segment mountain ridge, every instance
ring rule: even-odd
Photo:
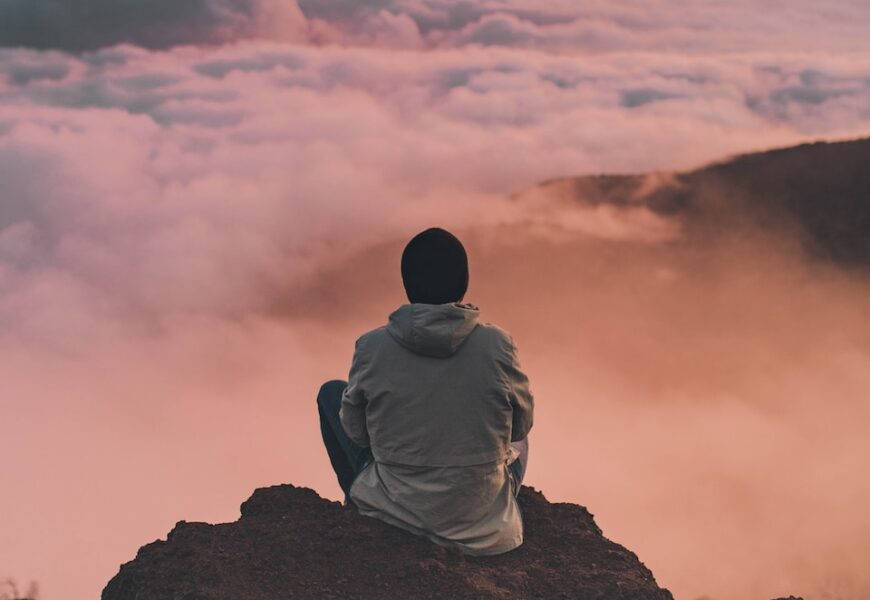
[[[645,207],[663,218],[680,218],[687,236],[722,235],[751,226],[788,233],[798,239],[808,256],[846,267],[870,268],[870,137],[833,142],[820,141],[733,156],[693,170],[678,172],[659,171],[635,174],[602,174],[550,179],[533,188],[559,194],[565,199],[595,206]]]

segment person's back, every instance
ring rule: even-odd
[[[527,445],[526,437],[532,425],[533,400],[510,334],[493,325],[479,322],[480,310],[471,303],[460,303],[467,287],[467,263],[460,243],[446,231],[433,229],[419,234],[407,247],[402,260],[403,278],[410,302],[393,311],[386,325],[370,331],[358,338],[347,385],[342,388],[339,437],[345,433],[359,451],[350,454],[353,474],[342,474],[336,451],[329,451],[343,488],[362,513],[372,516],[474,554],[496,554],[510,550],[522,544],[522,521],[515,498],[525,466],[526,455],[512,463]],[[326,426],[323,435],[329,449],[330,443]],[[458,244],[457,257],[448,255]],[[448,266],[439,274],[439,261]]]

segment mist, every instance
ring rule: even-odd
[[[749,241],[731,232],[708,244],[603,240],[581,235],[554,243],[520,221],[485,228],[454,226],[469,249],[472,278],[467,299],[481,307],[483,319],[506,327],[515,337],[538,404],[527,483],[543,490],[550,499],[588,505],[609,537],[633,549],[678,598],[747,598],[798,592],[809,598],[860,598],[870,592],[870,580],[862,566],[868,554],[870,485],[861,468],[868,451],[866,390],[870,388],[870,330],[866,304],[869,281],[829,265],[813,263],[778,239]],[[283,482],[310,486],[336,501],[341,495],[319,441],[314,398],[322,381],[346,377],[354,339],[404,301],[397,263],[404,238],[367,247],[295,289],[271,313],[235,320],[182,317],[167,322],[163,330],[81,344],[74,353],[33,351],[3,344],[4,386],[17,401],[3,445],[21,459],[4,467],[16,491],[3,496],[3,513],[17,517],[5,527],[17,536],[6,563],[42,581],[47,596],[92,594],[141,543],[164,536],[176,520],[228,521],[254,487]],[[63,559],[73,551],[81,558],[72,563]]]
[[[596,204],[552,194],[540,181],[575,175],[656,172],[650,181],[738,153],[806,142],[862,137],[870,132],[867,3],[846,1],[765,6],[746,0],[723,7],[560,2],[318,2],[201,0],[183,10],[161,1],[136,13],[95,0],[68,14],[16,0],[0,8],[0,403],[4,433],[0,440],[0,566],[19,581],[38,580],[44,599],[92,598],[142,544],[163,537],[178,520],[230,521],[255,487],[289,482],[340,498],[319,435],[314,396],[323,380],[347,376],[355,339],[404,302],[398,261],[406,240],[427,226],[445,226],[464,240],[472,263],[468,301],[514,336],[538,404],[527,481],[552,499],[587,505],[609,538],[632,549],[678,598],[728,600],[793,594],[824,600],[870,597],[867,439],[870,342],[867,271],[812,258],[789,227],[734,218],[694,230],[683,215],[664,215],[640,206]]]

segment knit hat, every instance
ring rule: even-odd
[[[418,234],[406,245],[401,258],[401,272],[406,293],[411,303],[442,304],[461,301],[467,290],[469,277],[467,255],[461,242],[448,231],[435,227],[426,230]]]

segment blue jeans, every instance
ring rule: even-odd
[[[363,448],[352,441],[347,435],[340,421],[339,414],[341,403],[342,394],[347,385],[347,381],[339,380],[330,380],[322,385],[317,397],[317,403],[323,440],[333,468],[337,476],[339,485],[345,494],[345,502],[349,503],[349,489],[355,478],[373,459],[370,448]]]
[[[508,466],[509,472],[515,483],[514,494],[518,494],[523,480],[528,462],[529,445],[527,437],[519,441],[510,443],[512,447],[519,452],[519,456]]]
[[[342,394],[347,385],[345,380],[330,380],[322,385],[317,397],[317,404],[323,441],[340,486],[344,492],[346,504],[350,501],[349,490],[356,476],[374,460],[370,448],[360,447],[348,437],[340,421],[339,415]],[[528,439],[512,442],[512,446],[519,452],[519,457],[508,466],[508,470],[515,483],[515,493],[518,493],[524,476],[528,460]]]

